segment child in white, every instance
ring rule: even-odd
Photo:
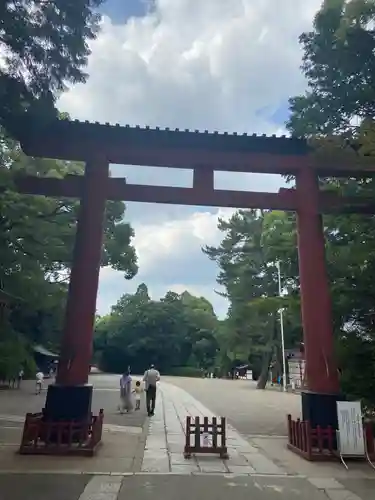
[[[137,381],[134,389],[133,392],[135,395],[135,410],[140,410],[140,407],[141,395],[143,391],[143,389],[140,381]]]
[[[43,372],[39,371],[36,375],[36,394],[40,394],[41,393],[44,376]]]

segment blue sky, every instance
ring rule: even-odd
[[[112,21],[116,24],[123,24],[127,22],[131,17],[141,17],[145,15],[150,8],[151,3],[146,0],[108,0],[99,7],[99,12],[110,17]]]
[[[284,123],[288,116],[288,99],[305,91],[306,83],[300,71],[301,51],[297,37],[311,27],[312,20],[322,0],[278,0],[276,9],[274,0],[153,0],[153,4],[132,0],[108,0],[100,9],[104,15],[99,36],[92,44],[92,51],[87,69],[89,76],[87,83],[77,85],[61,96],[59,107],[79,119],[113,123],[214,130],[243,133],[286,134]],[[135,245],[139,259],[139,276],[127,283],[120,273],[106,268],[101,271],[98,307],[99,314],[105,314],[123,293],[134,292],[140,282],[146,282],[154,299],[162,296],[170,289],[180,293],[186,289],[192,293],[205,296],[212,302],[218,315],[224,317],[228,303],[215,293],[217,269],[202,253],[201,249],[204,244],[218,245],[223,237],[217,230],[218,217],[231,217],[233,210],[204,207],[189,207],[127,203],[126,218],[135,229]],[[191,187],[192,171],[114,165],[112,169],[114,176],[127,177],[127,182]],[[215,176],[217,188],[276,192],[284,182],[278,176],[220,173]]]

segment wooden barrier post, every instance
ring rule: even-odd
[[[191,417],[189,416],[187,416],[186,421],[186,427],[185,440],[184,457],[186,458],[190,458],[191,456],[190,451],[189,451],[191,447]]]
[[[201,447],[200,428],[200,421],[199,417],[195,417],[195,430],[194,445],[195,449],[199,449]]]
[[[226,419],[225,417],[221,417],[221,447],[220,456],[225,459],[229,458],[227,450],[226,441]]]
[[[215,417],[213,417],[212,422],[212,445],[215,450],[218,446],[218,442],[217,440],[218,434],[218,429],[217,418]]]
[[[191,458],[192,453],[217,454],[224,459],[228,458],[228,453],[226,443],[226,421],[225,417],[221,417],[220,425],[217,422],[217,418],[213,417],[211,423],[208,417],[203,417],[203,422],[202,424],[199,417],[195,417],[193,424],[191,417],[187,415],[186,420],[186,433],[184,453],[184,458]],[[194,434],[194,445],[191,444],[191,435]],[[218,443],[218,438],[220,435],[220,446]],[[209,442],[205,441],[208,436]],[[202,443],[201,435],[203,438],[204,442]]]

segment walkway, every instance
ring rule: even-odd
[[[218,415],[224,414],[237,431],[246,436],[260,435],[275,436],[286,436],[287,432],[286,423],[286,416],[289,412],[297,419],[301,412],[301,397],[292,393],[286,393],[274,388],[268,388],[264,390],[256,390],[256,382],[249,380],[208,379],[204,378],[194,379],[182,377],[163,377],[163,382],[168,382],[183,389]]]
[[[255,443],[259,439],[247,440],[232,427],[228,426],[228,444],[229,460],[222,460],[218,457],[197,456],[190,460],[184,459],[182,453],[185,440],[184,427],[186,416],[206,416],[211,418],[215,415],[208,409],[184,390],[173,385],[164,382],[159,385],[159,399],[155,415],[151,420],[141,471],[147,473],[201,477],[209,477],[212,483],[213,476],[232,478],[232,487],[247,485],[249,498],[256,498],[263,492],[259,498],[273,498],[271,493],[278,493],[280,498],[292,498],[301,494],[303,498],[322,498],[336,500],[361,500],[353,491],[362,492],[364,499],[371,498],[370,493],[375,498],[375,476],[372,471],[361,468],[348,473],[338,464],[311,464],[304,462],[305,470],[310,468],[310,474],[304,475],[291,470],[290,463],[285,464],[278,460],[273,460],[266,454],[264,449]],[[344,479],[343,483],[332,478],[338,471]],[[303,461],[285,450],[285,442],[282,441],[283,450],[286,454],[292,455],[299,463]],[[275,444],[281,440],[273,438]],[[356,478],[349,481],[348,477]]]
[[[213,417],[212,413],[200,402],[181,388],[163,381],[159,386],[156,415],[148,420],[143,430],[124,418],[120,423],[106,423],[102,447],[95,458],[31,457],[21,457],[15,454],[16,447],[8,441],[3,443],[0,435],[0,500],[127,500],[145,500],[151,496],[156,500],[190,500],[195,497],[211,500],[226,500],[235,494],[237,500],[301,500],[365,500],[375,498],[375,473],[363,465],[351,465],[348,472],[339,464],[309,464],[286,450],[284,438],[262,436],[246,438],[229,425],[228,436],[229,460],[224,461],[217,457],[199,456],[186,461],[183,457],[184,437],[184,423],[187,415]],[[4,414],[0,416],[0,426],[9,427],[9,435],[14,436],[20,429],[21,419],[18,415]],[[114,406],[107,409],[109,414],[114,411]],[[118,400],[114,396],[113,405]]]
[[[144,457],[142,464],[142,471],[147,472],[190,474],[199,472],[206,473],[262,474],[287,475],[286,471],[276,465],[236,432],[230,425],[227,433],[228,443],[229,460],[222,460],[217,457],[203,456],[195,457],[190,460],[183,459],[183,451],[185,440],[184,428],[186,416],[205,416],[211,418],[215,415],[184,390],[164,382],[160,384],[159,399],[154,416],[151,420],[149,433],[147,438]]]

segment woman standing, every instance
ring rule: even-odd
[[[132,378],[130,375],[130,370],[129,370],[123,374],[120,380],[120,412],[123,413],[124,411],[129,412],[133,409],[132,398]]]

